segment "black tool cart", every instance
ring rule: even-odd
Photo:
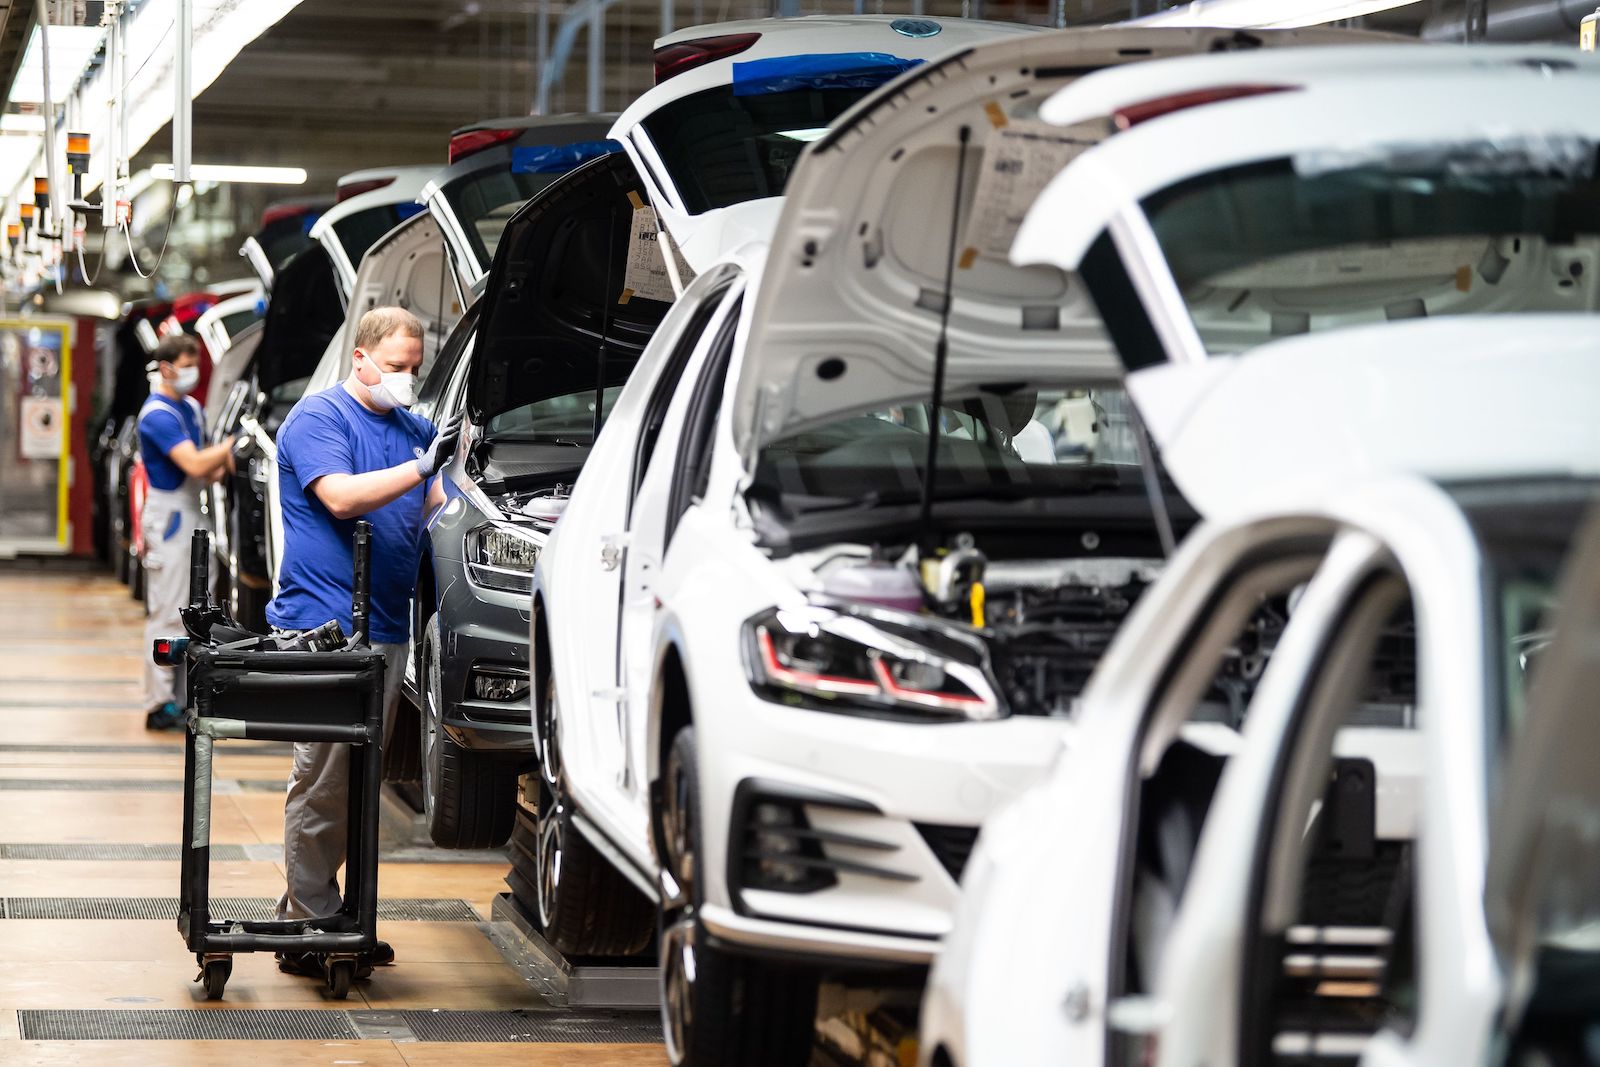
[[[185,671],[186,686],[185,812],[178,927],[199,962],[207,999],[221,999],[235,952],[278,951],[321,955],[330,996],[343,1000],[376,944],[378,835],[385,659],[368,641],[371,525],[359,521],[354,536],[353,636],[347,639],[336,621],[290,641],[247,632],[212,603],[209,591],[209,534],[195,532],[191,560],[191,605],[182,611],[188,637],[155,642],[155,659]],[[215,742],[230,739],[344,743],[351,746],[348,799],[348,841],[343,906],[336,914],[305,919],[253,921],[214,918],[210,912],[209,879],[212,761]]]

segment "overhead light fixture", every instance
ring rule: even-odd
[[[1124,24],[1232,28],[1286,29],[1320,25],[1413,5],[1423,0],[1192,0],[1192,2],[1132,21]]]
[[[307,173],[303,168],[235,165],[213,165],[195,164],[190,167],[191,180],[197,182],[299,185],[307,181]],[[175,173],[173,164],[153,164],[149,170],[152,178],[171,180]]]

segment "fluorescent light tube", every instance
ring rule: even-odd
[[[233,165],[213,165],[195,164],[190,167],[191,180],[198,182],[278,184],[291,185],[305,184],[308,174],[303,168]],[[158,179],[172,180],[174,173],[173,164],[154,164],[150,169],[151,176]]]

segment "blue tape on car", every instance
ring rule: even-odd
[[[513,147],[511,173],[564,173],[589,160],[621,150],[619,142],[606,140],[558,145],[528,146]]]
[[[863,52],[851,53],[811,54],[768,58],[733,63],[732,86],[735,97],[787,92],[809,89],[871,89],[920,64],[923,60],[908,60],[885,53]]]
[[[395,205],[395,210],[399,220],[403,221],[412,217],[422,212],[426,209],[424,204],[412,202],[414,203],[404,203]]]

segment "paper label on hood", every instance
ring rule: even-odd
[[[660,229],[653,208],[647,205],[641,205],[634,208],[624,278],[624,290],[620,302],[625,303],[635,297],[672,303],[676,298],[663,253],[663,245],[670,245],[670,238]],[[679,259],[680,277],[686,286],[690,277]]]
[[[975,254],[1003,260],[1008,259],[1012,244],[1025,215],[1047,183],[1075,157],[1094,143],[1064,132],[1062,128],[1042,123],[1013,120],[1003,127],[989,131],[969,220],[961,265],[968,268]]]

